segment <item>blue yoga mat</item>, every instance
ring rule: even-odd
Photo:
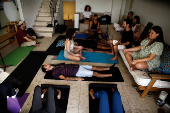
[[[88,62],[103,63],[114,64],[118,64],[118,60],[111,61],[110,58],[111,58],[115,57],[113,55],[109,55],[105,53],[99,53],[87,52],[83,52],[82,54],[86,59],[87,60],[82,60],[79,62]],[[70,60],[65,58],[64,55],[64,50],[61,50],[58,56],[57,55],[57,60],[63,60],[72,61]]]
[[[75,37],[73,38],[80,38],[87,39],[88,35],[89,34],[75,34]],[[108,36],[109,35],[103,35],[102,38],[106,39]]]

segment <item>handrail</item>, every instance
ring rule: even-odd
[[[51,19],[51,26],[48,27],[52,27],[52,23],[54,19],[55,20],[54,14],[56,13],[56,9],[57,1],[59,0],[51,0],[50,3],[49,8],[50,6],[50,13],[52,18]]]

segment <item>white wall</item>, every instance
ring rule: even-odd
[[[26,0],[21,0],[21,4],[24,20],[26,22],[27,26],[27,28],[32,28],[34,24],[35,19],[36,21],[36,17],[38,14],[39,9],[40,11],[41,4],[43,0],[28,0],[30,1]]]
[[[112,0],[75,0],[76,6],[75,5],[76,9],[76,12],[84,12],[85,5],[90,5],[91,7],[91,11],[94,12],[103,12],[103,13],[107,11],[107,12],[111,12],[112,4]],[[118,1],[120,0],[116,0]]]
[[[133,6],[132,10],[134,13],[134,15],[138,15],[140,16],[141,22],[143,25],[147,25],[148,22],[152,22],[154,25],[158,25],[158,26],[162,27],[164,36],[164,39],[167,44],[170,45],[170,32],[169,34],[170,26],[169,22],[170,20],[170,2],[166,0],[165,1],[161,0],[135,0]]]
[[[121,11],[122,0],[113,0],[112,5],[112,9],[111,13],[112,11],[111,19],[111,23],[118,23],[119,19],[119,18]]]

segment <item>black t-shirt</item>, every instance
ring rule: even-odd
[[[132,30],[128,31],[124,30],[122,34],[121,44],[122,43],[130,42],[130,44],[125,46],[127,47],[125,48],[131,48],[132,47],[133,39],[133,31]]]

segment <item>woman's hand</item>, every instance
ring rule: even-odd
[[[135,65],[139,62],[137,60],[133,60],[132,63],[134,65]]]
[[[128,52],[128,49],[123,49],[123,52]]]
[[[79,49],[83,49],[83,46],[78,46]]]
[[[74,55],[80,57],[82,55],[78,54],[76,54]]]

